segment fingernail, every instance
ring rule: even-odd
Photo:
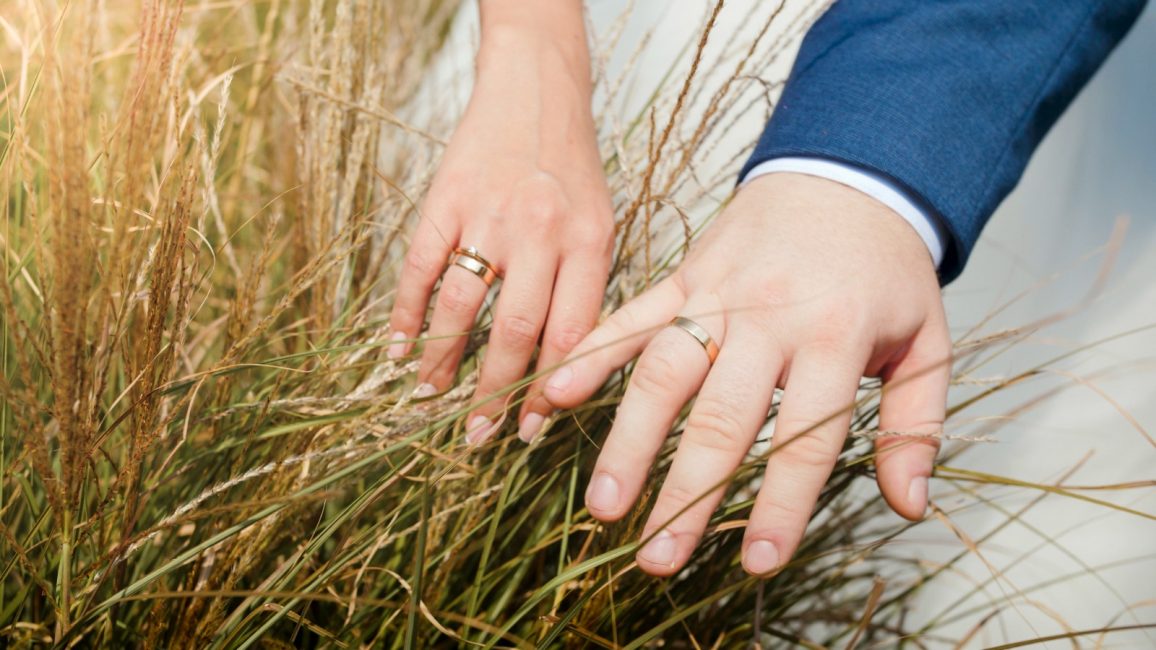
[[[520,424],[518,435],[521,440],[527,443],[532,442],[541,429],[545,419],[541,414],[535,413],[529,413],[523,419]]]
[[[483,443],[488,439],[493,427],[493,422],[484,416],[478,415],[471,419],[468,426],[468,431],[466,435],[466,441],[470,444],[475,445]]]
[[[664,529],[656,535],[640,550],[639,555],[644,559],[654,564],[671,567],[674,567],[674,558],[676,547],[674,535]]]
[[[415,389],[413,395],[414,398],[421,399],[435,395],[438,391],[433,385],[426,383],[421,383]]]
[[[610,474],[606,472],[599,472],[593,479],[588,488],[586,496],[586,505],[589,510],[607,513],[616,513],[619,508],[619,486],[617,480]]]
[[[749,545],[745,553],[743,563],[748,572],[757,575],[767,573],[777,568],[779,561],[779,554],[776,547],[772,542],[765,540],[756,540]]]
[[[409,338],[405,333],[400,331],[394,333],[390,339],[393,343],[388,348],[387,355],[391,360],[395,360],[405,355],[407,343],[397,342],[399,341],[403,341]]]
[[[573,370],[568,366],[564,366],[552,374],[547,383],[547,389],[554,391],[564,391],[570,384],[573,378]]]
[[[922,514],[926,509],[928,490],[928,480],[926,477],[918,476],[910,480],[907,495],[907,499],[910,505],[918,509]]]

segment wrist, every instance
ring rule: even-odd
[[[765,174],[791,172],[828,179],[858,190],[889,208],[911,226],[924,242],[935,267],[939,268],[943,258],[945,246],[948,236],[931,208],[925,207],[915,196],[892,180],[880,173],[865,167],[828,158],[807,156],[784,156],[767,160],[750,169],[740,183],[745,183]]]
[[[481,40],[476,62],[478,78],[507,75],[512,68],[534,67],[541,76],[565,80],[589,94],[591,85],[589,51],[587,46],[582,0],[479,0],[481,15]]]
[[[735,196],[735,202],[748,207],[750,216],[757,219],[778,218],[796,219],[798,215],[807,215],[810,225],[823,234],[818,239],[832,259],[852,260],[859,252],[868,251],[871,262],[900,268],[910,275],[936,279],[936,268],[919,233],[895,210],[862,190],[822,176],[793,172],[782,172],[760,176],[745,183]]]

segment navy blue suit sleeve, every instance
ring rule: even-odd
[[[909,192],[940,224],[949,237],[940,269],[941,283],[952,281],[961,271],[987,219],[1017,183],[1035,147],[1078,92],[1136,20],[1146,0],[838,0],[808,32],[776,109],[740,177],[757,163],[783,156],[816,156],[843,161],[881,173]]]

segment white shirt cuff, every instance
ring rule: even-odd
[[[875,199],[891,209],[912,226],[925,244],[937,269],[943,258],[946,238],[941,226],[910,198],[907,192],[885,177],[872,171],[850,164],[830,159],[805,157],[782,157],[765,161],[752,168],[741,181],[740,186],[761,175],[779,172],[799,173],[828,179],[858,190]]]

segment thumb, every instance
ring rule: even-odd
[[[910,520],[921,520],[927,506],[928,484],[938,450],[945,416],[947,391],[951,372],[951,343],[942,310],[938,310],[916,334],[906,352],[889,366],[884,376],[883,393],[880,406],[880,435],[876,441],[876,479],[883,497],[896,513]]]

